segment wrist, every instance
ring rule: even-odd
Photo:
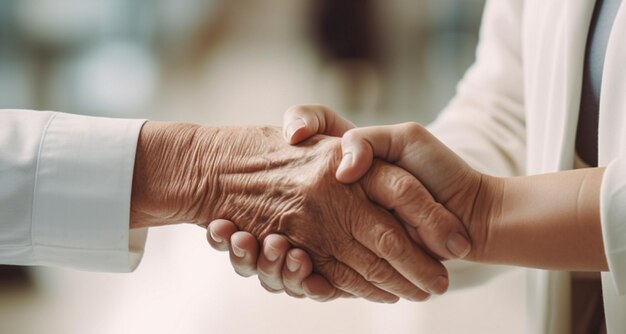
[[[211,176],[216,174],[211,169],[218,165],[213,162],[215,156],[210,148],[218,144],[214,142],[216,128],[208,128],[193,124],[160,122],[149,122],[145,123],[140,132],[138,140],[133,177],[131,201],[131,215],[130,220],[131,228],[155,226],[186,222],[197,223],[197,219],[200,215],[192,213],[190,205],[193,201],[190,194],[208,194],[212,184]],[[213,211],[212,200],[204,200],[206,213]]]
[[[469,233],[472,240],[472,250],[465,259],[472,261],[479,262],[488,263],[493,261],[494,247],[499,237],[501,228],[503,197],[506,185],[506,178],[497,177],[481,174],[480,181],[477,192],[472,204],[472,208],[470,217],[464,219]]]
[[[500,212],[489,224],[486,247],[479,261],[483,262],[514,265],[547,269],[570,270],[604,270],[606,266],[601,232],[599,208],[599,190],[603,172],[603,168],[590,168],[555,173],[520,177],[503,178],[502,194],[499,202]]]

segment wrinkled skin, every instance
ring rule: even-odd
[[[340,182],[351,183],[359,179],[370,199],[391,212],[403,222],[413,241],[440,259],[465,258],[472,248],[457,237],[468,238],[466,228],[457,217],[466,217],[467,213],[456,210],[453,215],[441,203],[447,203],[457,209],[468,203],[473,203],[478,191],[475,186],[481,186],[479,173],[465,173],[469,168],[452,153],[437,141],[432,139],[426,130],[416,124],[408,124],[394,130],[394,134],[407,141],[390,143],[387,135],[370,141],[377,145],[374,153],[369,146],[368,136],[359,129],[349,131],[354,125],[323,106],[296,106],[286,111],[284,127],[286,140],[294,146],[319,132],[333,136],[341,136],[347,132],[353,134],[343,137],[343,155],[349,147],[359,146],[352,153],[354,164],[346,169],[340,167],[336,175]],[[258,275],[261,285],[271,292],[283,291],[292,296],[307,296],[322,301],[338,298],[335,288],[321,277],[309,271],[311,259],[301,250],[293,247],[282,235],[272,235],[260,246],[252,236],[242,231],[238,232],[232,222],[220,220],[210,224],[208,238],[209,243],[217,250],[229,250],[234,269],[242,276]],[[402,164],[403,170],[414,173],[416,168],[435,174],[435,179],[444,174],[445,178],[436,183],[426,182],[439,192],[435,194],[429,193],[414,175],[407,173],[389,182],[375,182],[385,178],[384,171],[375,167],[381,162],[372,159],[373,153],[387,161]],[[439,193],[442,188],[468,190],[458,194]],[[416,154],[424,161],[403,162],[401,157],[407,158]],[[238,256],[233,250],[243,251],[246,256]],[[470,224],[473,230],[485,224]],[[409,148],[415,152],[404,153],[403,148]],[[480,251],[481,247],[477,247],[473,255]],[[287,268],[291,264],[291,268],[299,268],[291,271]],[[477,238],[480,245],[483,238]],[[431,196],[436,194],[437,201]],[[485,233],[473,233],[477,236]],[[383,149],[391,150],[385,153]]]
[[[413,300],[422,300],[429,297],[426,288],[439,294],[447,289],[447,272],[441,264],[427,255],[411,241],[402,227],[387,211],[371,203],[365,193],[363,183],[345,185],[336,181],[334,173],[341,157],[341,144],[338,138],[316,136],[295,147],[285,143],[278,128],[271,127],[227,128],[204,128],[190,125],[148,122],[142,130],[137,151],[131,210],[131,227],[152,226],[183,222],[206,226],[214,219],[221,218],[235,222],[240,230],[249,232],[259,240],[273,233],[285,235],[292,244],[306,251],[311,257],[315,271],[326,277],[333,285],[350,294],[378,301],[393,302],[400,296]],[[372,173],[386,166],[381,162],[373,168]],[[440,276],[445,278],[445,286],[441,286]]]

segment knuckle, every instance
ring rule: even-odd
[[[404,251],[403,247],[405,239],[404,236],[398,229],[389,228],[384,231],[378,236],[377,245],[378,250],[383,258],[391,260],[397,259],[402,256]]]
[[[421,185],[417,179],[411,175],[406,173],[402,174],[392,178],[391,183],[391,187],[394,191],[393,194],[396,205],[400,206],[410,202],[413,197],[417,194],[421,187]]]
[[[407,122],[400,125],[402,132],[406,134],[412,138],[418,138],[424,133],[425,129],[423,126],[418,123],[414,122]]]
[[[439,232],[443,233],[445,229],[446,225],[446,210],[440,203],[436,203],[429,208],[431,209],[426,210],[424,218],[422,221],[426,228],[430,230],[435,232]]]
[[[387,264],[387,262],[379,258],[374,264],[370,266],[364,274],[364,278],[369,281],[375,284],[383,284],[389,282],[394,278],[395,274],[394,270]]]

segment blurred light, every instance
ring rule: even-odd
[[[87,41],[97,37],[102,34],[106,27],[116,22],[117,14],[123,11],[124,1],[74,0],[19,0],[16,5],[16,13],[20,29],[28,38],[45,45],[64,45]]]
[[[0,78],[0,108],[33,108],[33,92],[31,88],[34,81],[33,69],[28,64],[26,55],[15,52],[8,52],[4,52],[0,51]]]
[[[129,116],[146,108],[153,98],[157,87],[158,71],[156,62],[150,52],[136,44],[131,44],[119,42],[112,42],[99,45],[81,56],[71,71],[73,87],[72,95],[78,109],[85,113],[113,116]]]
[[[214,20],[218,7],[222,1],[188,0],[178,0],[176,1],[166,0],[155,1],[156,10],[158,17],[158,39],[167,41],[168,51],[170,52],[192,41],[198,32],[205,24]]]

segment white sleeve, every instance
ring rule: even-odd
[[[147,230],[129,230],[130,199],[136,147],[139,132],[144,120],[126,120],[81,116],[61,113],[20,110],[0,110],[0,263],[19,265],[56,265],[88,270],[119,272],[131,271],[137,266],[142,256]]]
[[[458,85],[456,95],[429,129],[443,142],[479,171],[493,175],[504,176],[523,175],[525,171],[526,151],[526,139],[523,84],[522,53],[521,38],[523,4],[521,0],[511,1],[491,0],[486,3],[481,25],[480,36],[475,61]]]
[[[522,30],[523,0],[488,0],[485,6],[481,26],[475,61],[458,85],[456,95],[432,124],[428,128],[444,143],[459,155],[474,168],[484,173],[497,176],[507,176],[524,175],[526,168],[526,136],[524,102],[522,56]],[[446,267],[452,272],[451,289],[481,284],[507,270],[508,267],[473,263],[455,260],[445,262]]]
[[[608,165],[603,177],[601,189],[601,199],[600,203],[602,231],[605,251],[609,268],[609,272],[613,279],[617,290],[620,295],[626,295],[626,204],[626,163],[626,159],[620,158],[613,161]]]

